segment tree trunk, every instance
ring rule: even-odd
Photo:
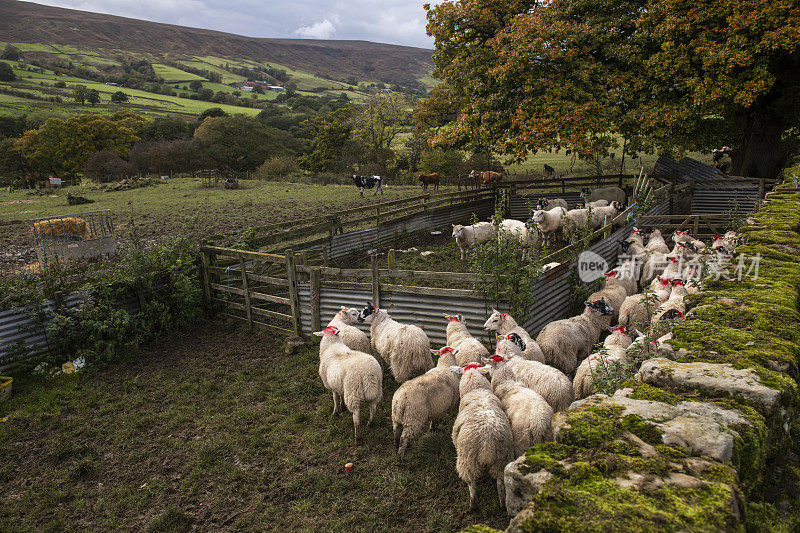
[[[782,141],[782,135],[785,128],[783,120],[761,106],[755,107],[739,121],[743,124],[741,145],[731,154],[732,164],[732,174],[742,176],[764,178],[774,178],[778,176],[787,162],[787,153]]]

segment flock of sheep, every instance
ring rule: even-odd
[[[497,224],[493,222],[481,222],[471,225],[453,225],[453,236],[461,252],[461,258],[463,261],[473,245],[485,243],[496,238],[515,238],[528,245],[535,246],[540,245],[551,246],[560,240],[568,240],[581,228],[590,227],[594,229],[602,227],[608,218],[613,219],[626,209],[625,199],[626,195],[624,190],[618,187],[610,187],[589,191],[585,189],[581,192],[585,201],[568,210],[566,200],[541,198],[531,219],[527,222],[511,219],[506,219]]]
[[[606,273],[600,289],[588,297],[582,314],[547,324],[535,339],[508,314],[494,309],[483,328],[499,335],[494,354],[469,332],[462,315],[446,315],[446,346],[434,352],[423,329],[393,320],[386,310],[370,304],[361,310],[343,307],[321,333],[319,374],[326,389],[332,390],[335,414],[344,406],[352,413],[356,444],[360,436],[360,404],[367,402],[370,412],[369,425],[382,398],[382,364],[400,385],[393,396],[391,410],[395,446],[402,461],[411,440],[441,422],[457,405],[459,410],[450,434],[457,453],[456,468],[459,477],[469,485],[470,509],[476,508],[476,482],[487,475],[495,479],[501,508],[506,504],[503,474],[506,465],[532,445],[552,439],[551,422],[555,412],[566,410],[573,401],[593,394],[596,373],[615,365],[630,365],[636,353],[671,339],[671,332],[652,341],[685,313],[684,295],[698,290],[697,274],[689,264],[701,254],[706,262],[732,255],[738,239],[732,231],[714,241],[710,247],[680,230],[672,234],[673,248],[669,247],[658,229],[645,232],[636,228],[620,245],[627,254],[615,270]],[[370,324],[370,339],[355,324]],[[599,351],[593,348],[608,331]],[[435,366],[432,353],[439,357]]]

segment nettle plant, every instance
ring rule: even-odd
[[[471,254],[471,270],[476,276],[475,290],[480,294],[486,305],[487,310],[496,305],[504,306],[519,323],[523,323],[530,318],[530,308],[535,299],[532,290],[535,281],[542,271],[544,253],[542,249],[508,236],[508,238],[493,239],[484,244],[473,247]],[[493,221],[498,229],[504,219],[507,203],[498,200]],[[477,223],[477,218],[473,216],[473,223]]]

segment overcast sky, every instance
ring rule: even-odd
[[[353,39],[431,48],[433,42],[425,33],[426,19],[423,7],[427,0],[349,0],[345,1],[313,0],[288,1],[284,0],[37,0],[36,3],[192,27],[212,29],[254,37],[283,37],[325,39]],[[439,2],[428,0],[432,5]]]

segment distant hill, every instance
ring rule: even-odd
[[[432,69],[432,51],[419,48],[359,41],[254,38],[210,30],[192,28],[61,8],[11,0],[0,0],[0,39],[7,42],[41,43],[67,45],[82,49],[99,49],[111,51],[147,53],[159,56],[186,54],[195,56],[204,55],[272,62],[327,78],[345,81],[350,76],[389,83],[401,83],[422,78]]]

